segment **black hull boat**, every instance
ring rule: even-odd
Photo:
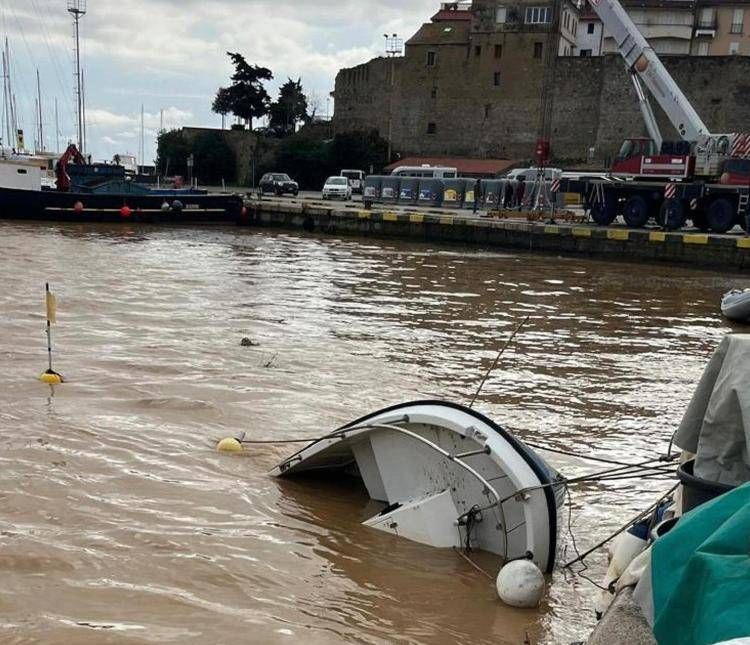
[[[79,223],[111,223],[116,222],[162,224],[224,224],[241,222],[243,215],[243,199],[238,195],[200,194],[160,191],[138,194],[119,193],[115,194],[104,193],[62,192],[51,190],[23,190],[0,187],[0,219],[33,220]]]
[[[85,161],[74,145],[70,145],[55,166],[57,190],[43,187],[40,166],[16,159],[0,158],[0,219],[37,220],[62,222],[190,224],[202,223],[209,224],[241,223],[245,213],[243,199],[240,195],[212,194],[196,189],[162,189],[140,183],[127,176],[124,167],[118,164],[90,164]]]

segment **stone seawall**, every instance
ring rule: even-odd
[[[385,210],[356,210],[307,204],[303,202],[268,202],[248,201],[246,225],[294,229],[326,234],[389,237],[507,249],[582,256],[628,262],[664,263],[738,271],[750,271],[750,238],[727,235],[714,235],[606,228],[583,225],[547,225],[529,222],[487,219],[467,214],[439,214],[420,212],[397,212]]]

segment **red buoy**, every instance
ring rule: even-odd
[[[74,205],[74,210],[76,213],[80,213],[83,211],[84,207],[82,202],[81,201],[77,201]]]
[[[132,213],[131,209],[126,205],[124,205],[120,210],[120,214],[122,218],[127,218],[131,217]]]

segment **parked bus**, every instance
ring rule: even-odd
[[[452,167],[432,166],[400,166],[395,168],[391,173],[393,176],[406,177],[445,179],[452,179],[458,176],[457,168]]]

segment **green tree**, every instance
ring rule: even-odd
[[[233,84],[227,88],[220,88],[217,93],[212,106],[214,112],[225,115],[231,113],[248,123],[252,131],[252,122],[254,118],[259,118],[268,114],[271,100],[263,84],[264,81],[269,81],[273,79],[273,75],[270,69],[255,65],[250,65],[242,55],[238,53],[227,52],[236,70],[231,78]]]
[[[180,175],[186,178],[189,174],[187,162],[188,158],[192,153],[194,159],[194,174],[202,183],[217,184],[223,179],[229,182],[235,181],[237,173],[236,157],[221,132],[209,131],[200,133],[190,142],[185,139],[182,130],[173,130],[160,133],[158,138],[157,155],[157,166],[159,174],[163,176],[171,176]]]
[[[387,141],[381,138],[375,130],[369,131],[356,131],[337,134],[332,141],[330,153],[331,163],[339,170],[348,168],[365,170],[369,174],[371,166],[375,172],[379,172],[382,168],[388,164],[387,155],[388,146]]]
[[[217,92],[217,94],[212,105],[212,111],[224,117],[232,113],[232,106],[231,97],[228,89],[224,88],[220,88]]]
[[[199,134],[195,139],[192,146],[192,153],[194,157],[194,174],[202,183],[218,185],[222,180],[233,182],[237,176],[236,157],[234,152],[220,132],[208,131]]]
[[[191,146],[185,141],[181,130],[172,130],[170,131],[163,131],[158,135],[157,152],[157,168],[160,175],[164,176],[168,175],[172,176],[177,175],[187,176],[187,160],[191,152]]]
[[[278,133],[285,136],[294,134],[298,123],[304,121],[308,118],[308,103],[301,84],[301,78],[295,81],[290,78],[280,87],[279,98],[270,107],[270,127]]]

